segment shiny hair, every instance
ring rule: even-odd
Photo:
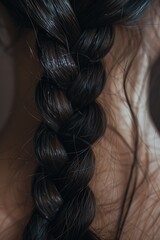
[[[118,25],[127,27],[134,26],[151,4],[152,0],[86,0],[84,1],[68,0],[0,0],[9,10],[16,22],[23,28],[34,29],[36,36],[37,54],[41,65],[43,68],[43,74],[36,87],[35,97],[37,108],[42,116],[42,120],[35,133],[34,140],[34,146],[37,162],[37,168],[33,177],[32,188],[32,195],[34,203],[34,210],[26,227],[23,234],[23,240],[49,240],[53,239],[70,240],[95,240],[100,238],[90,226],[95,216],[96,206],[95,196],[89,186],[89,183],[93,176],[95,168],[95,156],[92,147],[103,135],[107,127],[107,119],[102,105],[96,100],[103,90],[108,77],[103,66],[103,58],[111,51],[115,38],[115,27]],[[135,151],[132,168],[121,207],[121,211],[114,238],[116,240],[120,239],[126,216],[130,206],[135,189],[133,189],[133,193],[126,210],[125,205],[136,161],[137,143],[135,143]]]

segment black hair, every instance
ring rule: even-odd
[[[107,119],[103,108],[97,99],[103,90],[107,80],[107,76],[103,64],[103,59],[111,50],[114,43],[115,35],[115,29],[116,25],[127,26],[135,25],[152,3],[152,0],[84,0],[86,1],[67,0],[0,0],[6,6],[17,23],[23,28],[34,29],[36,35],[37,55],[43,68],[43,73],[41,78],[37,84],[35,95],[37,107],[42,117],[42,121],[36,131],[34,138],[34,146],[37,162],[37,168],[33,177],[32,190],[32,195],[35,207],[33,212],[23,234],[23,240],[51,240],[55,239],[72,240],[95,240],[101,239],[90,226],[95,216],[96,206],[95,196],[89,187],[89,183],[93,176],[95,167],[95,156],[92,147],[103,135],[107,127]],[[124,214],[125,202],[129,189],[137,156],[135,148],[133,163],[126,189],[114,238],[116,240],[120,239],[122,231],[132,198]]]

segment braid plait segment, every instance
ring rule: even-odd
[[[35,144],[35,151],[38,163],[37,171],[34,177],[32,188],[32,194],[35,205],[35,210],[32,215],[24,234],[24,239],[46,240],[51,239],[63,239],[67,240],[76,239],[99,239],[89,228],[95,216],[96,204],[93,192],[88,185],[94,173],[95,163],[95,157],[91,146],[103,135],[106,128],[106,119],[105,114],[101,106],[96,99],[100,94],[104,87],[106,79],[105,72],[102,63],[102,59],[110,49],[113,43],[114,37],[112,27],[107,25],[105,28],[85,30],[81,29],[77,20],[68,1],[59,1],[52,2],[50,1],[39,1],[39,14],[41,14],[41,21],[34,19],[37,30],[37,46],[39,59],[44,70],[43,75],[36,88],[36,100],[37,106],[42,116],[42,121],[36,132],[34,140]],[[61,11],[57,12],[56,6],[56,2]]]
[[[125,27],[137,25],[137,22],[153,1],[149,0],[85,0],[85,1],[73,0],[1,0],[1,3],[5,5],[13,17],[14,22],[23,30],[28,29],[35,32],[39,60],[43,68],[43,74],[41,80],[37,83],[36,94],[36,103],[42,117],[42,122],[38,127],[34,138],[36,158],[38,163],[37,169],[34,175],[32,186],[32,195],[35,207],[31,217],[25,229],[23,237],[24,240],[51,240],[55,239],[70,240],[94,240],[99,238],[91,230],[90,225],[95,215],[95,199],[93,194],[88,185],[93,175],[95,166],[95,159],[91,145],[95,143],[103,134],[107,125],[104,112],[97,100],[105,84],[106,78],[102,64],[102,59],[110,50],[114,41],[114,27],[118,25]],[[123,199],[115,236],[113,239],[118,240],[120,239],[127,213],[124,209],[128,209],[126,198],[131,181],[126,184],[126,191]]]
[[[95,216],[96,206],[94,194],[88,185],[94,174],[95,162],[95,157],[91,146],[104,134],[107,124],[105,114],[101,106],[96,99],[101,93],[105,85],[106,77],[102,62],[103,57],[110,51],[114,41],[114,35],[113,22],[117,20],[114,18],[105,25],[100,23],[99,28],[85,19],[87,25],[86,30],[83,21],[85,14],[85,10],[83,19],[75,9],[71,7],[70,1],[59,0],[49,1],[40,1],[28,1],[27,8],[30,16],[33,16],[33,20],[37,33],[37,47],[39,59],[44,71],[41,80],[37,83],[36,94],[36,100],[37,106],[42,116],[42,121],[36,131],[34,139],[36,156],[38,163],[38,167],[33,180],[32,189],[32,194],[35,206],[35,209],[27,226],[24,232],[24,240],[49,240],[53,239],[70,240],[94,240],[99,238],[90,230],[90,226]]]

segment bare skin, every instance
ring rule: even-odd
[[[18,33],[13,21],[4,7],[0,5],[0,17],[2,26],[1,33],[0,62],[1,68],[0,72],[1,92],[1,103],[0,109],[1,113],[0,128],[0,201],[0,239],[12,240],[14,239],[18,240],[21,233],[20,233],[32,208],[32,202],[30,194],[31,178],[34,169],[36,165],[34,153],[32,145],[33,133],[40,120],[34,104],[34,95],[37,73],[39,70],[39,66],[32,55],[34,50],[34,33],[25,32],[14,44],[8,51],[4,48],[9,46],[15,39]],[[3,47],[2,43],[6,44]]]
[[[143,43],[129,73],[127,88],[131,103],[139,122],[139,144],[138,157],[139,163],[138,168],[138,176],[137,187],[145,177],[144,183],[140,186],[135,195],[121,238],[123,240],[159,240],[160,233],[159,222],[160,211],[159,198],[160,189],[159,182],[160,170],[159,165],[160,153],[159,149],[160,139],[158,133],[153,125],[147,111],[147,92],[148,74],[146,73],[149,62],[148,57],[152,62],[159,54],[159,38],[155,35],[159,33],[159,16],[155,17],[156,12],[152,13],[154,15],[147,15],[149,20],[146,25],[142,25],[143,29],[144,43]],[[106,240],[114,240],[115,227],[117,227],[117,221],[122,199],[127,182],[129,173],[133,159],[132,148],[134,151],[134,144],[133,144],[135,129],[132,125],[131,118],[126,104],[124,106],[125,98],[122,86],[123,82],[123,71],[125,64],[125,60],[116,64],[108,78],[108,82],[102,94],[99,98],[103,105],[108,117],[108,128],[99,145],[95,146],[95,150],[97,158],[97,168],[95,176],[92,180],[92,185],[96,195],[97,201],[97,216],[93,224],[97,231],[100,230],[100,235]],[[125,51],[127,45],[124,42],[127,32],[123,35],[120,28],[117,37],[110,55],[105,58],[106,70],[108,70],[118,58],[120,50]],[[119,132],[124,139],[113,133],[111,126]],[[149,159],[147,176],[144,175],[147,168],[147,162]],[[134,38],[134,43],[138,42],[138,36],[136,42]],[[131,49],[136,49],[136,47]]]

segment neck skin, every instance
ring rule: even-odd
[[[0,123],[0,227],[0,239],[12,240],[15,239],[20,240],[21,230],[25,226],[33,206],[31,195],[31,180],[36,164],[33,146],[33,139],[34,133],[40,121],[40,118],[37,112],[34,100],[34,95],[36,83],[35,79],[39,79],[38,72],[40,75],[40,68],[38,63],[34,57],[34,34],[29,32],[24,32],[7,52],[4,46],[8,47],[14,40],[18,33],[13,21],[4,7],[0,4],[0,12],[2,28],[0,28],[1,33],[0,36],[1,40],[0,49],[0,97],[0,112],[1,116]],[[5,46],[1,43],[3,42]]]
[[[105,88],[99,99],[103,105],[108,119],[108,126],[105,134],[100,143],[95,146],[96,160],[96,170],[95,175],[92,180],[92,187],[96,196],[97,204],[97,215],[92,225],[100,234],[104,239],[115,239],[115,230],[119,225],[117,221],[120,211],[124,195],[133,158],[132,149],[134,150],[134,144],[133,144],[135,129],[132,124],[131,117],[124,94],[123,85],[125,63],[129,54],[121,61],[117,61],[119,56],[120,51],[124,52],[128,51],[132,54],[136,48],[132,47],[132,43],[138,43],[138,39],[135,33],[135,29],[130,29],[130,34],[132,41],[129,45],[125,44],[129,32],[125,31],[123,36],[123,29],[119,29],[120,39],[118,34],[112,50],[105,60],[105,64],[106,70],[109,74]],[[139,136],[137,174],[137,189],[120,239],[124,240],[128,239],[132,240],[153,239],[158,240],[160,235],[159,225],[160,215],[159,201],[160,185],[160,167],[159,162],[160,156],[159,148],[160,140],[159,135],[154,126],[148,112],[148,97],[147,86],[149,78],[148,70],[150,69],[152,64],[159,54],[160,45],[159,44],[159,18],[158,12],[159,6],[155,6],[151,15],[147,16],[141,26],[143,38],[142,44],[134,61],[130,70],[127,80],[127,92],[133,109],[139,124]],[[124,138],[125,142],[109,127],[112,126]],[[114,62],[116,62],[115,67],[110,74],[110,65],[113,66]],[[130,189],[133,189],[133,180]],[[133,179],[136,175],[134,170]],[[132,191],[129,191],[129,197]]]

